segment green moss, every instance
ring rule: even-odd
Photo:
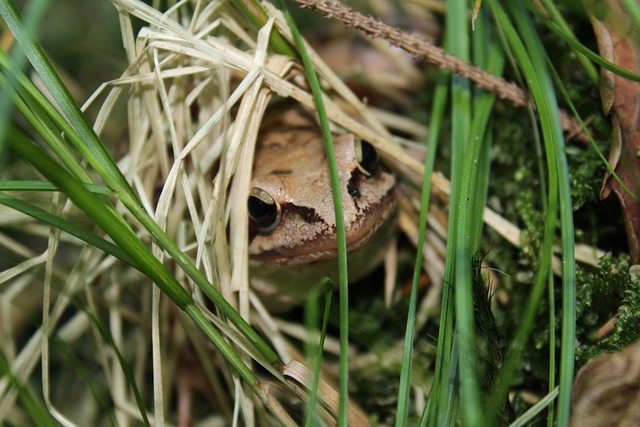
[[[592,147],[585,149],[581,147],[573,146],[567,146],[565,150],[570,166],[571,187],[574,210],[580,209],[587,201],[594,202],[598,200],[599,189],[602,182],[605,169],[603,164],[596,150]],[[603,143],[600,149],[604,152],[608,152],[607,148]]]
[[[629,272],[629,257],[625,255],[614,256],[608,253],[601,260],[599,270],[578,269],[577,282],[578,346],[576,354],[579,361],[585,361],[602,353],[617,351],[630,344],[640,339],[640,325],[637,320],[640,312],[640,281],[632,278]],[[616,315],[617,319],[611,332],[602,338],[598,339],[598,330]]]

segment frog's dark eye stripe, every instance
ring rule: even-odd
[[[279,224],[281,217],[281,209],[279,204],[265,191],[256,187],[252,188],[247,202],[248,212],[251,220],[258,228],[260,232],[267,233],[271,231]]]

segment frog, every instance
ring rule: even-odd
[[[338,278],[336,221],[328,162],[320,127],[310,114],[298,109],[290,109],[264,127],[258,137],[254,159],[254,166],[247,205],[249,217],[249,251],[252,286],[272,307],[287,308],[303,302],[318,282],[327,277],[336,283]],[[396,230],[397,196],[395,175],[381,163],[379,154],[372,144],[347,132],[335,132],[332,137],[339,174],[340,195],[342,200],[348,258],[348,275],[350,284],[356,282],[368,274],[379,265]]]

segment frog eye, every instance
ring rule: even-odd
[[[281,209],[279,204],[264,190],[255,187],[251,189],[247,204],[248,208],[248,212],[251,220],[258,228],[262,232],[266,233],[271,231],[279,224],[281,217]]]
[[[366,141],[362,140],[356,140],[355,144],[356,158],[358,162],[358,167],[365,175],[369,176],[373,174],[376,170],[379,161],[377,151],[373,145]]]

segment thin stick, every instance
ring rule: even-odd
[[[527,92],[514,83],[508,81],[501,77],[485,71],[460,59],[453,55],[447,53],[441,48],[419,37],[386,24],[380,20],[370,16],[366,16],[333,0],[293,0],[305,8],[310,8],[320,13],[329,19],[334,19],[340,21],[349,27],[353,27],[360,30],[373,37],[381,38],[413,55],[418,56],[442,68],[447,68],[453,73],[470,80],[479,86],[495,94],[499,97],[510,101],[517,106],[525,106],[530,98]],[[581,141],[589,141],[580,123],[561,110],[560,117],[563,129]]]

